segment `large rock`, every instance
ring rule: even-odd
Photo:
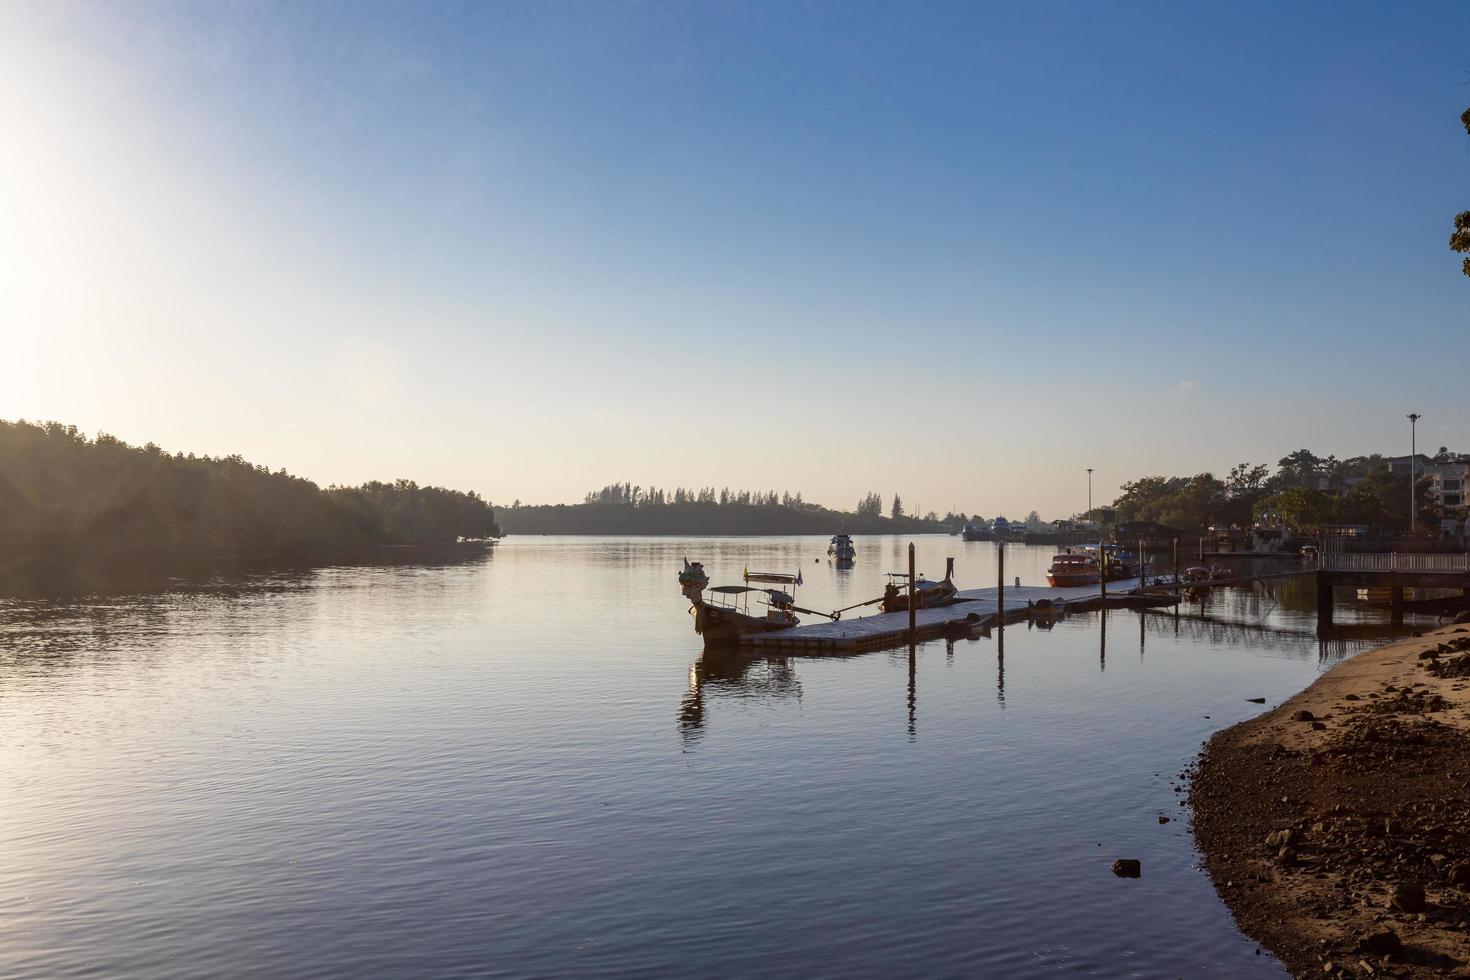
[[[1295,712],[1292,717],[1295,720],[1301,722],[1310,722],[1316,720],[1314,715],[1310,710],[1302,709]]]
[[[1137,859],[1116,859],[1112,865],[1112,871],[1117,877],[1137,878],[1141,877],[1141,861]]]
[[[1359,942],[1359,950],[1375,955],[1387,956],[1399,953],[1402,949],[1402,943],[1400,938],[1393,930],[1384,929],[1364,936]]]
[[[1402,883],[1394,886],[1390,894],[1390,905],[1394,908],[1407,913],[1415,913],[1422,912],[1426,906],[1425,892],[1423,886],[1417,883]]]

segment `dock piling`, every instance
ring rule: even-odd
[[[1317,618],[1319,635],[1331,629],[1333,625],[1333,580],[1329,572],[1319,570],[1316,574],[1317,602]]]
[[[916,634],[916,585],[915,546],[911,541],[908,547],[908,630],[911,638]]]
[[[999,614],[999,622],[1004,623],[1005,601],[1005,590],[1004,581],[1005,577],[1004,564],[1004,540],[997,541],[997,557],[998,563],[997,594]]]

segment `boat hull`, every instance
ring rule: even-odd
[[[1046,578],[1049,586],[1056,588],[1081,587],[1099,584],[1099,575],[1095,572],[1090,573],[1084,572],[1054,572],[1048,571]]]
[[[789,629],[799,623],[794,616],[788,620],[775,620],[762,616],[754,616],[724,607],[701,603],[690,608],[695,618],[695,632],[704,637],[706,643],[737,640],[740,636]]]

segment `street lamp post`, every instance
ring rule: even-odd
[[[1422,417],[1419,413],[1411,413],[1406,416],[1411,422],[1411,454],[1410,458],[1411,478],[1411,534],[1416,533],[1417,529],[1416,478],[1415,466],[1417,453],[1416,440],[1416,424],[1418,419]]]
[[[1092,478],[1093,468],[1087,468],[1088,480],[1088,510],[1085,516],[1088,521],[1092,520],[1091,514],[1092,508]]]

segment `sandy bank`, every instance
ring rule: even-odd
[[[1456,625],[1361,654],[1333,668],[1302,693],[1270,712],[1212,737],[1197,766],[1191,788],[1194,829],[1214,884],[1245,932],[1277,955],[1297,976],[1470,976],[1470,626]]]

